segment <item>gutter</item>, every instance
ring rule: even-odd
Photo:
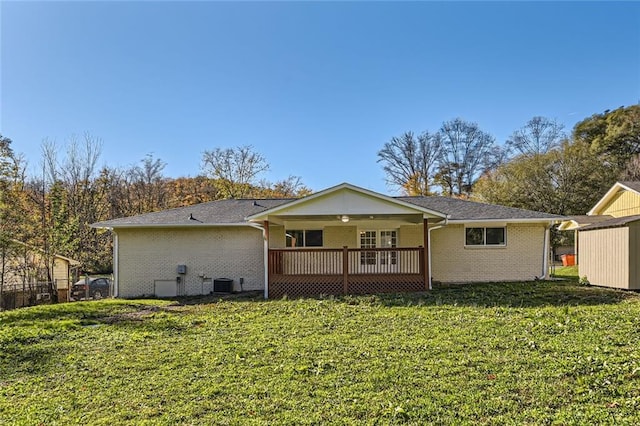
[[[90,225],[93,228],[111,230],[125,228],[172,228],[195,227],[229,227],[252,226],[252,224],[244,222],[238,223],[185,223],[163,224],[140,224],[104,225],[100,225],[99,223]]]
[[[549,259],[550,237],[550,229],[554,225],[550,224],[545,227],[545,231],[543,249],[543,269],[541,277],[542,280],[546,280],[549,268],[549,262],[548,264]]]
[[[448,223],[451,224],[456,224],[479,223],[489,223],[493,222],[502,223],[548,223],[551,221],[555,222],[562,221],[562,218],[524,218],[522,219],[474,219],[470,220],[460,219],[449,220]]]
[[[119,260],[119,243],[118,234],[114,232],[113,235],[114,242],[113,253],[113,297],[116,298],[119,296],[119,266],[118,268]]]

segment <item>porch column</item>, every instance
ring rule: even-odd
[[[343,262],[343,292],[344,294],[348,294],[349,290],[348,279],[349,261],[348,256],[348,248],[347,246],[343,246],[342,256]]]
[[[425,290],[429,290],[430,276],[430,261],[429,263],[430,255],[429,237],[428,222],[428,218],[423,218],[423,243],[424,251],[423,256],[424,256],[423,260],[424,266],[424,280]]]
[[[263,223],[264,255],[263,253],[264,263],[264,298],[267,299],[269,298],[269,279],[271,272],[271,268],[269,252],[269,221],[266,219]]]

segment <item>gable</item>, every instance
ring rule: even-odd
[[[437,218],[445,218],[444,213],[370,191],[348,184],[342,184],[311,195],[276,207],[248,217],[250,221],[264,220],[269,217],[292,218],[308,217],[351,216],[371,216],[378,217],[383,216],[416,215]]]
[[[640,214],[640,194],[626,190],[622,190],[615,195],[611,202],[604,206],[600,213],[601,214],[607,214],[616,217],[622,217]]]
[[[418,209],[409,207],[371,196],[346,188],[342,190],[328,194],[293,206],[278,212],[278,216],[325,215],[366,215],[371,214],[384,215],[411,214],[422,213]]]
[[[609,215],[613,217],[622,217],[636,215],[640,214],[640,194],[633,189],[622,183],[616,183],[612,189],[603,197],[589,213],[591,215]]]

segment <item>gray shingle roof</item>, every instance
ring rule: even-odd
[[[231,199],[214,201],[195,205],[101,222],[93,224],[94,227],[107,228],[134,226],[160,226],[183,225],[214,225],[245,224],[246,217],[274,208],[294,200],[295,199],[247,199],[235,200]],[[394,197],[397,199],[414,205],[450,215],[450,220],[516,220],[521,219],[528,220],[543,219],[541,220],[565,219],[561,216],[510,207],[494,205],[451,198],[450,197]]]
[[[560,220],[565,219],[565,217],[557,215],[516,208],[490,204],[439,196],[432,196],[430,197],[397,197],[398,199],[421,206],[422,207],[449,214],[451,220],[496,220],[523,219],[527,220],[534,219],[555,219]]]
[[[640,181],[621,181],[619,183],[635,191],[640,193]]]
[[[579,225],[588,225],[608,220],[614,217],[610,215],[576,215],[574,216],[570,216],[566,219],[576,222]]]
[[[607,228],[620,227],[632,222],[640,220],[640,215],[629,216],[621,217],[605,220],[578,228],[579,231],[584,231]]]
[[[217,224],[217,225],[246,223],[245,218],[250,215],[255,214],[288,202],[293,199],[262,199],[258,200],[248,199],[230,199],[209,202],[183,207],[106,221],[93,224],[92,227],[116,227],[141,225],[146,226],[160,225]]]

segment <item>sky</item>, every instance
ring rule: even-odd
[[[294,175],[315,192],[345,182],[394,196],[399,190],[388,186],[376,153],[392,138],[406,132],[437,131],[444,121],[460,118],[477,124],[501,143],[534,116],[546,116],[564,124],[568,133],[576,123],[594,114],[640,102],[640,2],[214,2],[117,1],[19,2],[0,0],[0,134],[13,140],[13,150],[26,156],[31,174],[40,169],[42,140],[56,141],[63,155],[66,141],[87,133],[103,142],[100,164],[127,168],[151,154],[167,163],[164,173],[169,177],[200,175],[203,151],[249,145],[266,158],[271,169],[260,177],[273,182]]]

